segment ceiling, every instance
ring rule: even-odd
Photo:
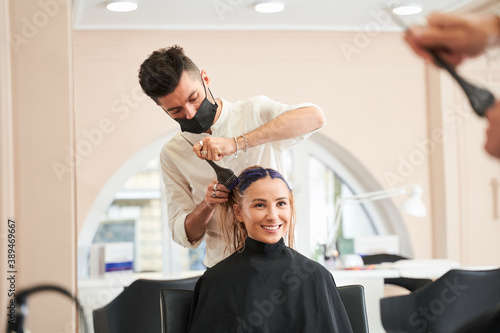
[[[254,10],[255,0],[139,0],[139,8],[133,12],[122,13],[110,12],[105,7],[109,0],[74,0],[74,13],[73,21],[75,30],[316,30],[339,31],[391,31],[400,30],[389,18],[383,9],[394,4],[402,3],[406,0],[285,0],[286,6],[284,12],[273,14],[266,14],[258,13]],[[433,11],[447,11],[456,10],[482,0],[417,0],[424,9],[422,14],[405,17],[407,24],[415,21]]]

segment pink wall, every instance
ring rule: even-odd
[[[71,6],[58,2],[52,7],[50,16],[42,10],[37,1],[9,1],[1,3],[0,18],[3,24],[10,21],[9,31],[1,29],[9,39],[9,44],[2,43],[2,52],[10,52],[11,63],[2,63],[2,76],[5,81],[12,79],[2,88],[2,96],[12,102],[1,106],[2,119],[9,119],[11,127],[7,132],[2,132],[2,158],[7,157],[7,161],[2,161],[2,193],[7,193],[6,204],[2,204],[1,265],[4,276],[1,280],[2,302],[1,328],[5,328],[7,297],[12,300],[11,291],[18,295],[22,290],[39,284],[52,284],[67,289],[71,294],[76,294],[76,209],[75,170],[71,167],[65,180],[58,180],[53,171],[53,162],[64,157],[65,147],[72,147],[74,136],[73,82],[71,26]],[[45,292],[28,297],[29,313],[24,327],[33,332],[68,332],[76,330],[75,310],[71,300],[60,294]],[[16,257],[7,267],[7,236],[15,235],[10,254]],[[7,230],[7,218],[16,221]]]

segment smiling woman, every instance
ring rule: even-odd
[[[233,208],[237,219],[240,223],[244,223],[248,236],[256,240],[270,244],[275,243],[281,239],[289,230],[291,217],[290,198],[290,190],[285,182],[278,179],[265,178],[256,182],[255,185],[248,189],[247,195],[239,204],[235,204]]]
[[[222,231],[236,250],[232,255],[207,270],[199,280],[195,288],[189,332],[250,332],[256,329],[263,332],[352,332],[348,318],[331,273],[320,264],[305,257],[286,245],[283,238],[286,234],[289,245],[293,243],[293,232],[295,219],[292,190],[282,175],[273,169],[266,169],[259,166],[253,166],[243,171],[239,176],[240,182],[229,194],[229,200],[219,210]]]
[[[281,174],[272,169],[253,166],[245,170],[239,177],[240,182],[230,194],[227,202],[218,207],[219,220],[226,244],[234,248],[228,249],[233,252],[244,247],[247,236],[248,237],[266,244],[273,244],[277,242],[283,237],[287,237],[289,247],[294,247],[295,212],[291,188]]]

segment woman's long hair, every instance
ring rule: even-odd
[[[283,176],[276,170],[259,166],[253,166],[244,170],[239,177],[239,184],[230,192],[227,203],[219,204],[217,208],[217,215],[221,232],[223,237],[223,241],[227,244],[224,250],[232,253],[237,250],[243,250],[248,233],[243,222],[238,221],[235,215],[233,208],[235,204],[241,206],[242,200],[248,187],[257,180],[263,179],[268,177],[272,179],[281,179],[286,185],[289,190],[289,202],[291,211],[291,215],[286,236],[286,240],[289,247],[294,248],[295,246],[294,234],[296,215],[294,204],[293,192]]]

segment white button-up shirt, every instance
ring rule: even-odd
[[[185,230],[185,218],[204,200],[207,187],[216,176],[215,171],[207,162],[198,158],[192,151],[191,145],[183,138],[180,131],[163,146],[161,153],[161,164],[167,199],[169,226],[172,232],[173,240],[183,246],[190,248],[197,248],[203,239],[190,243]],[[245,101],[240,101],[233,103],[222,100],[222,109],[219,117],[211,129],[213,137],[233,138],[249,132],[263,125],[287,111],[315,105],[308,103],[296,105],[286,105],[272,100],[264,96],[258,96]],[[238,158],[233,155],[224,157],[221,161],[217,162],[220,166],[231,169],[237,176],[248,166],[259,165],[266,168],[272,168],[285,175],[285,169],[283,151],[309,136],[312,132],[295,138],[273,142],[247,149],[248,164],[245,164],[244,152],[240,150]],[[211,267],[232,253],[223,253],[227,245],[222,243],[220,230],[214,215],[208,223],[205,236],[206,244],[206,255],[203,261],[207,267]],[[205,133],[199,134],[183,132],[184,137],[194,144],[209,135]]]

